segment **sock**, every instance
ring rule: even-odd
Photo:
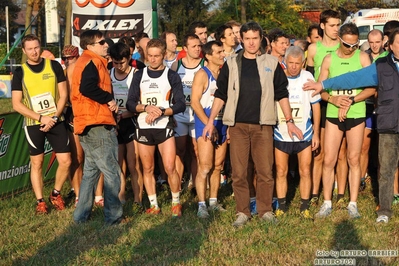
[[[172,204],[176,204],[180,203],[180,192],[175,192],[177,193],[172,192],[171,195],[172,193]]]
[[[354,205],[357,209],[357,202],[350,201],[348,205],[349,206],[350,205]]]
[[[286,200],[285,196],[284,198],[278,198],[279,208],[280,209],[285,212],[287,211]]]
[[[203,206],[206,207],[206,202],[205,201],[201,201],[199,202],[198,203],[199,207]]]
[[[37,204],[41,203],[39,202],[44,202],[44,198],[40,198],[42,199],[37,199]]]
[[[326,200],[325,199],[324,204],[328,204],[326,205],[330,208],[332,208],[332,201],[330,200]]]
[[[301,199],[300,211],[302,212],[303,211],[307,209],[309,209],[309,199]]]
[[[52,194],[53,197],[58,197],[56,196],[60,195],[60,191],[55,189],[53,189]]]
[[[150,202],[151,207],[152,206],[154,206],[158,208],[159,207],[158,204],[157,199],[157,195],[155,194],[153,195],[148,195],[148,198]]]
[[[215,206],[217,203],[217,198],[209,198],[209,206]]]
[[[103,199],[103,196],[95,196],[95,202],[98,202]]]
[[[318,194],[312,194],[311,197],[314,198],[318,198]]]
[[[250,197],[250,202],[256,202],[256,197]]]
[[[345,194],[338,194],[337,197],[337,201],[338,201],[345,196],[343,195]]]

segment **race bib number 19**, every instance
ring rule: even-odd
[[[47,115],[54,114],[56,111],[56,107],[54,99],[50,92],[46,92],[48,93],[44,93],[31,97],[31,101],[33,110],[41,115]]]

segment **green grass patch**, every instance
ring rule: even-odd
[[[0,114],[2,114],[9,113],[14,111],[12,107],[12,105],[11,98],[0,98]]]
[[[31,190],[0,201],[0,265],[312,265],[317,257],[317,252],[324,252],[348,250],[399,250],[399,220],[393,217],[388,224],[375,224],[375,208],[374,197],[370,186],[359,194],[358,206],[363,218],[349,221],[346,209],[334,210],[330,218],[322,220],[304,220],[299,215],[299,204],[300,198],[298,190],[295,186],[288,212],[274,225],[265,224],[255,217],[244,227],[236,229],[231,225],[235,218],[235,205],[230,185],[223,187],[220,192],[220,199],[228,211],[224,213],[213,213],[209,219],[201,220],[196,217],[197,199],[188,192],[182,193],[183,215],[179,220],[171,217],[170,193],[164,190],[158,194],[163,214],[156,216],[151,216],[144,214],[134,215],[132,208],[132,193],[130,188],[127,192],[127,202],[124,207],[124,213],[128,218],[127,223],[110,227],[104,226],[102,209],[95,207],[90,221],[84,224],[77,225],[72,221],[73,207],[73,200],[68,200],[68,208],[60,213],[51,209],[50,214],[45,216],[34,215],[35,199]],[[356,265],[398,265],[399,257],[366,257],[356,257]],[[49,194],[52,188],[51,184],[45,186],[45,195]],[[70,186],[66,184],[62,192],[65,196]],[[399,206],[394,205],[393,209],[396,214],[399,210]],[[311,213],[317,212],[317,207]]]

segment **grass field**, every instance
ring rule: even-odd
[[[0,98],[0,114],[11,112],[13,112],[12,106],[11,99],[5,98]]]
[[[229,184],[221,188],[220,200],[227,208],[227,213],[215,213],[207,220],[199,220],[196,216],[197,205],[195,196],[188,192],[182,193],[183,213],[182,218],[172,219],[170,209],[170,193],[165,189],[158,192],[163,213],[156,217],[143,214],[134,214],[132,210],[132,190],[127,191],[128,201],[124,207],[127,223],[110,227],[104,227],[102,209],[94,208],[91,221],[85,224],[77,225],[72,222],[73,206],[70,200],[66,210],[61,212],[51,210],[50,215],[38,216],[34,214],[35,200],[32,192],[28,191],[0,201],[0,265],[314,265],[315,259],[327,257],[326,253],[353,250],[359,252],[373,250],[394,250],[397,254],[399,247],[399,221],[395,217],[387,224],[375,224],[375,205],[371,186],[360,194],[358,204],[362,218],[355,220],[348,220],[347,210],[334,210],[332,216],[324,220],[305,220],[299,217],[299,194],[296,188],[297,184],[296,180],[290,180],[290,209],[276,225],[264,224],[256,216],[244,227],[236,229],[231,225],[235,218],[235,205]],[[340,258],[356,260],[356,265],[399,265],[399,257],[340,256]],[[50,194],[51,186],[46,184],[45,195]],[[63,191],[65,195],[70,187],[67,183]],[[395,205],[393,211],[398,212],[399,206]],[[347,259],[344,263],[354,262]]]

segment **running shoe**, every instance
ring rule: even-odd
[[[256,200],[252,201],[250,201],[250,210],[251,216],[254,216],[258,214],[257,211],[257,209]]]
[[[388,223],[389,219],[388,216],[384,215],[379,215],[377,219],[376,218],[376,223]]]
[[[181,217],[182,215],[182,205],[179,203],[172,203],[172,217]]]
[[[160,214],[161,210],[160,208],[154,205],[151,205],[149,209],[146,210],[146,213],[149,214],[153,214],[155,215]]]
[[[315,214],[315,218],[325,218],[331,214],[332,210],[332,208],[330,207],[325,203],[324,202],[320,209],[318,213]]]
[[[365,190],[366,188],[366,178],[364,177],[362,178],[361,179],[361,180],[359,188],[359,192],[361,192]]]
[[[275,210],[275,216],[280,217],[284,215],[286,213],[282,210],[280,209],[276,209],[278,210]]]
[[[210,215],[209,215],[206,205],[200,205],[198,209],[197,215],[199,218],[203,218],[204,219],[209,218]]]
[[[340,198],[336,203],[337,210],[338,209],[345,209],[347,205],[348,204],[346,199],[344,198]]]
[[[301,212],[300,213],[301,217],[307,219],[313,219],[312,215],[310,213],[309,209],[307,209]]]
[[[310,201],[311,202],[309,202],[312,207],[316,207],[318,204],[319,198],[317,197],[312,197]]]
[[[264,221],[269,223],[276,224],[278,221],[275,214],[273,212],[269,211],[270,212],[267,212],[260,218]]]
[[[210,205],[208,208],[209,211],[215,211],[222,212],[226,212],[226,210],[227,209],[223,208],[222,204],[218,203],[214,204],[216,205]]]
[[[358,208],[353,204],[349,204],[347,208],[350,220],[351,219],[356,219],[361,217],[360,213],[358,212]]]
[[[240,227],[244,225],[248,222],[249,218],[248,216],[241,212],[238,212],[236,215],[237,217],[235,221],[232,225],[235,227]]]
[[[56,208],[54,209],[60,210],[64,210],[65,208],[65,204],[60,194],[56,196],[55,197],[50,194],[49,199],[50,203]]]
[[[48,214],[47,206],[45,202],[43,201],[41,202],[39,202],[36,207],[36,214]]]

